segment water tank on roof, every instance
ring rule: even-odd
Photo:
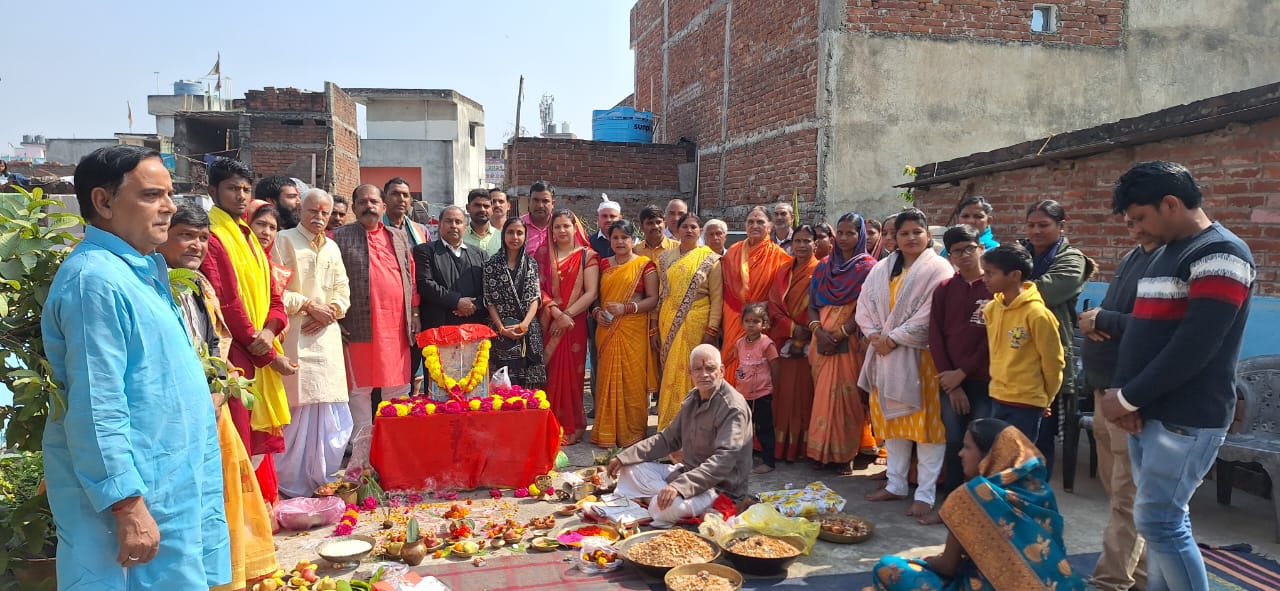
[[[174,95],[204,96],[203,86],[200,82],[188,80],[180,80],[173,83]]]
[[[35,144],[42,145],[47,144],[45,136],[36,134],[34,137]]]
[[[625,142],[651,143],[653,139],[653,112],[639,111],[631,107],[622,106],[607,110],[594,110],[592,120],[592,139],[598,141]]]
[[[24,134],[22,137],[22,144],[33,144],[35,141],[33,135],[29,134]]]

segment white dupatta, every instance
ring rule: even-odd
[[[873,348],[867,351],[858,382],[858,387],[877,395],[885,420],[911,415],[923,409],[919,367],[921,351],[928,348],[929,320],[933,292],[939,284],[954,274],[953,266],[931,249],[925,249],[905,274],[895,302],[890,301],[890,274],[901,253],[896,251],[873,268],[864,284],[857,304],[855,318],[862,332],[868,336],[882,334],[891,338],[898,346],[886,355],[878,355]]]

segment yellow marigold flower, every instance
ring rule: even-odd
[[[530,496],[537,496],[541,494],[540,490],[535,484],[531,484],[527,487],[529,492]]]
[[[409,406],[401,404],[395,404],[396,416],[401,417],[408,416],[411,410]]]
[[[387,401],[381,401],[378,406],[376,410],[380,412],[381,410],[387,406],[391,404],[391,402]]]
[[[546,410],[550,408],[550,406],[549,402],[545,400],[541,400],[539,403],[538,408],[541,410]]]
[[[481,401],[478,399],[473,399],[468,402],[468,406],[472,411],[476,411],[480,410],[481,406]]]
[[[428,415],[435,414],[437,406],[433,403],[427,403],[425,406],[425,410]]]

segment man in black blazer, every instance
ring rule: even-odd
[[[423,330],[442,326],[474,323],[487,324],[488,316],[482,298],[484,253],[469,247],[462,241],[467,222],[464,211],[459,206],[449,206],[442,211],[439,218],[439,239],[415,246],[413,252],[416,270],[415,278],[420,300],[419,305],[421,325]]]

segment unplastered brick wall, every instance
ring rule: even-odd
[[[1280,296],[1280,117],[1249,124],[1234,124],[1216,131],[1119,149],[1078,159],[990,174],[960,181],[959,186],[944,185],[916,193],[916,203],[928,214],[931,224],[944,224],[963,195],[978,194],[988,197],[995,209],[995,238],[1002,242],[1022,237],[1026,209],[1040,199],[1056,199],[1066,207],[1069,239],[1099,263],[1100,273],[1094,280],[1109,281],[1120,257],[1133,247],[1120,216],[1110,212],[1111,190],[1116,180],[1136,162],[1157,159],[1179,162],[1189,167],[1204,192],[1206,213],[1250,244],[1258,271],[1255,295]]]
[[[700,208],[705,215],[726,215],[757,203],[771,201],[798,191],[803,210],[816,200],[817,178],[818,1],[779,0],[641,0],[634,5],[631,15],[632,43],[636,57],[634,106],[655,113],[656,140],[671,143],[685,137],[696,142],[701,160],[699,170]]]
[[[1125,0],[847,0],[847,26],[850,31],[986,39],[997,41],[1016,41],[1111,46],[1119,46],[1122,41]],[[1053,7],[1054,20],[1052,32],[1032,32],[1031,25],[1033,12],[1037,6]]]
[[[240,119],[241,157],[259,177],[274,175],[287,175],[311,182],[314,161],[315,186],[332,192],[340,190],[335,172],[340,166],[356,171],[346,173],[352,177],[358,176],[358,164],[351,165],[338,151],[334,141],[348,130],[334,130],[335,119],[330,106],[330,95],[342,92],[337,87],[327,83],[331,88],[324,92],[303,91],[293,88],[278,89],[273,87],[248,91],[245,100],[247,109]],[[340,96],[333,101],[338,108],[347,109]],[[349,109],[349,120],[355,122],[353,103]],[[354,188],[354,181],[348,180],[343,182]]]
[[[360,182],[360,169],[359,165],[360,143],[358,128],[356,102],[336,84],[326,82],[326,93],[332,115],[331,140],[334,147],[333,152],[335,177],[334,182],[334,190],[340,195],[350,195]]]
[[[689,197],[680,193],[679,166],[693,160],[690,147],[679,145],[626,143],[568,139],[521,138],[513,145],[509,144],[507,150],[508,186],[520,196],[527,196],[529,184],[544,179],[557,188],[557,207],[568,207],[588,220],[594,220],[602,191],[622,205],[624,216],[634,221],[640,209],[651,203],[664,207],[667,200],[677,197]]]

